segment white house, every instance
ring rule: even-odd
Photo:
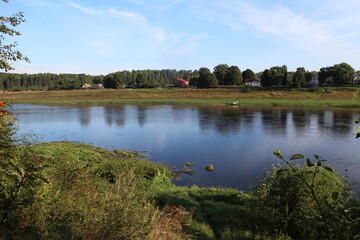
[[[353,79],[353,84],[360,84],[360,74],[356,74]]]
[[[260,86],[260,80],[256,78],[252,78],[250,79],[245,79],[245,85],[248,86]]]
[[[82,88],[92,88],[92,85],[88,83],[84,83],[86,84],[83,84]]]
[[[313,86],[319,86],[319,83],[318,76],[312,76],[311,80],[308,82],[308,85]]]

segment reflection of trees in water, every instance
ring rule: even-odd
[[[91,120],[91,108],[89,107],[80,107],[78,111],[79,115],[79,119],[81,126],[88,126],[90,124]]]
[[[140,127],[144,127],[144,126],[146,123],[147,119],[147,115],[146,110],[147,112],[147,106],[139,105],[137,105],[137,117],[138,123]]]
[[[175,105],[172,105],[171,108],[172,121],[178,123],[191,119],[193,114],[197,114],[195,112],[197,111],[196,108],[192,107],[187,107]]]
[[[355,114],[353,111],[341,110],[323,110],[319,115],[318,122],[320,131],[325,134],[333,135],[334,137],[341,138],[349,136],[353,131],[353,124],[356,119]]]
[[[125,106],[121,106],[117,107],[104,107],[104,115],[106,123],[108,126],[112,126],[114,123],[118,126],[124,126],[126,121],[125,110]]]
[[[287,127],[289,120],[292,120],[292,125],[296,135],[299,136],[304,135],[308,131],[315,129],[321,133],[330,135],[341,138],[349,136],[353,130],[353,123],[356,119],[353,111],[339,110],[329,110],[307,109],[263,109],[261,113],[262,115],[262,123],[265,133],[271,135],[276,135],[285,136],[287,132]]]
[[[264,131],[266,134],[273,135],[285,136],[287,131],[287,124],[289,111],[285,109],[273,108],[275,109],[263,109],[261,114],[261,118]]]
[[[241,109],[242,113],[242,123],[241,123],[245,129],[250,130],[252,130],[254,128],[255,116],[261,112],[257,109],[253,108],[244,108],[246,109]]]
[[[293,110],[292,111],[292,118],[293,126],[295,131],[298,136],[304,135],[306,131],[307,128],[308,130],[311,126],[311,117],[316,114],[317,110],[315,113],[314,110],[306,109],[295,109]],[[312,123],[315,124],[317,123]]]
[[[223,135],[227,135],[231,133],[237,133],[240,129],[240,125],[242,117],[242,113],[239,109],[223,108],[216,108],[212,109],[204,108],[198,108],[199,125],[201,130],[204,131],[214,130],[218,133]]]

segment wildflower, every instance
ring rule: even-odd
[[[2,102],[0,102],[0,106],[3,106],[5,104]]]

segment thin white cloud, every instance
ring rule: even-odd
[[[105,56],[109,56],[117,52],[128,53],[132,48],[133,54],[153,54],[157,55],[161,54],[178,55],[194,54],[199,46],[199,42],[205,39],[205,35],[201,34],[197,34],[193,36],[186,34],[168,33],[161,27],[156,25],[150,24],[144,16],[138,13],[112,8],[102,10],[98,10],[89,7],[85,7],[73,2],[65,2],[70,6],[79,10],[93,17],[101,16],[104,19],[109,18],[113,19],[111,25],[100,22],[96,25],[88,27],[90,34],[95,35],[97,37],[85,38],[84,42],[98,53]],[[114,19],[119,21],[115,22],[114,23]]]
[[[95,8],[84,7],[76,3],[68,1],[65,2],[70,6],[79,10],[87,14],[94,16],[99,16],[103,14],[104,12],[99,10],[93,9]]]
[[[355,0],[344,0],[346,7],[339,7],[342,3],[333,0],[327,5],[322,6],[327,9],[327,14],[331,13],[332,18],[325,18],[319,19],[315,13],[305,15],[303,12],[299,13],[285,6],[277,5],[265,8],[246,1],[238,0],[229,0],[221,2],[213,1],[209,1],[208,6],[204,7],[194,4],[191,9],[200,19],[217,22],[229,26],[233,31],[238,31],[242,34],[248,34],[267,39],[267,41],[281,44],[281,47],[300,49],[314,55],[335,55],[344,56],[347,54],[352,54],[352,50],[353,43],[350,38],[354,38],[359,35],[353,31],[348,32],[342,31],[345,27],[354,29],[356,21],[358,28],[360,21],[356,20],[357,16],[355,12],[349,16],[346,12],[355,2]],[[341,14],[335,14],[335,9],[339,9],[343,9]],[[311,13],[311,9],[307,12]]]

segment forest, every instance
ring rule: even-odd
[[[295,72],[288,71],[286,65],[280,66],[275,66],[258,73],[254,73],[251,69],[247,69],[242,72],[238,66],[230,66],[226,64],[220,64],[214,67],[213,71],[207,68],[203,67],[198,70],[177,70],[173,69],[157,70],[143,70],[121,71],[104,75],[99,75],[95,76],[84,74],[54,74],[50,73],[28,74],[6,73],[0,73],[0,90],[13,91],[38,90],[66,90],[81,89],[84,84],[89,84],[96,88],[97,84],[102,84],[105,88],[118,89],[130,87],[131,88],[155,88],[172,86],[172,80],[176,78],[181,78],[189,81],[190,86],[200,88],[215,88],[221,85],[236,85],[240,86],[245,84],[245,79],[259,78],[263,87],[290,87],[299,88],[308,86],[311,79],[317,79],[319,84],[327,86],[341,86],[352,85],[354,77],[359,74],[348,63],[340,63],[333,66],[321,68],[319,72],[312,71],[312,72],[307,71],[302,67],[297,68]]]

